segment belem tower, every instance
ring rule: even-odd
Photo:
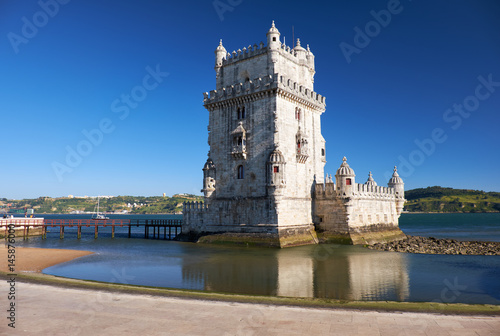
[[[215,51],[216,89],[204,94],[204,106],[209,111],[208,142],[210,149],[203,170],[203,184],[204,202],[188,202],[183,205],[183,235],[194,237],[216,237],[216,241],[250,242],[283,247],[324,242],[341,242],[353,244],[368,244],[385,240],[402,239],[404,235],[397,225],[404,203],[404,185],[395,168],[387,187],[378,186],[370,173],[366,183],[356,183],[354,171],[344,158],[334,177],[323,174],[326,161],[325,141],[321,133],[321,115],[326,111],[325,97],[314,91],[315,57],[308,45],[305,49],[298,39],[294,49],[280,42],[280,33],[273,23],[267,34],[267,46],[263,42],[228,53],[221,42]]]

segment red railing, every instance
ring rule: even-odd
[[[88,227],[93,226],[100,226],[104,227],[109,226],[119,226],[121,227],[130,225],[130,219],[108,219],[104,220],[84,219],[44,219],[44,225],[52,227],[57,226],[73,227],[74,226],[84,226]]]

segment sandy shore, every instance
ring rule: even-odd
[[[79,257],[85,256],[93,253],[94,252],[75,250],[54,249],[36,248],[29,248],[15,247],[15,268],[14,273],[29,272],[40,272],[45,268],[61,263],[69,261]],[[0,248],[0,271],[5,272],[9,272],[8,265],[8,249],[6,245],[5,247]]]
[[[417,313],[397,313],[385,312],[279,306],[263,304],[250,304],[130,294],[97,290],[93,291],[70,288],[62,288],[30,283],[18,283],[19,294],[16,298],[15,330],[7,325],[6,312],[1,313],[0,334],[17,335],[118,335],[206,335],[220,336],[241,335],[315,335],[356,336],[377,335],[381,336],[402,335],[462,335],[491,336],[500,334],[500,319],[496,316],[464,316]]]

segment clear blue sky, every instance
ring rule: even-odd
[[[202,92],[215,90],[214,51],[221,37],[228,52],[264,40],[273,19],[288,45],[292,44],[292,30],[316,55],[315,91],[327,97],[327,109],[322,118],[323,135],[327,142],[326,173],[335,174],[344,154],[357,175],[357,182],[365,182],[370,169],[379,185],[385,185],[394,165],[400,166],[406,189],[436,185],[500,192],[500,19],[500,4],[496,1],[400,1],[303,1],[222,0],[212,1],[130,1],[64,0],[20,1],[0,0],[0,100],[2,157],[0,171],[0,197],[20,199],[42,196],[91,195],[170,195],[183,192],[200,194],[202,183],[202,167],[206,159],[208,113],[202,105]],[[84,154],[79,158],[67,154],[73,150]],[[157,76],[144,79],[152,71]],[[93,144],[84,134],[90,132]]]

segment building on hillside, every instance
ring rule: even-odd
[[[324,167],[326,160],[325,141],[321,133],[321,114],[326,111],[325,97],[314,91],[315,57],[309,47],[303,48],[299,39],[293,49],[280,42],[280,33],[273,23],[267,34],[267,46],[262,42],[228,53],[221,42],[215,51],[216,89],[204,94],[204,106],[209,112],[208,141],[210,148],[203,170],[203,184],[204,202],[186,202],[183,210],[184,220],[183,233],[187,235],[224,234],[221,239],[270,244],[282,247],[318,243],[317,231],[321,232],[320,238],[342,240],[356,243],[377,239],[390,233],[391,239],[403,236],[397,225],[404,201],[403,183],[395,171],[390,187],[378,187],[372,178],[365,184],[356,184],[354,172],[344,160],[336,175],[336,185],[330,177],[324,181]]]

